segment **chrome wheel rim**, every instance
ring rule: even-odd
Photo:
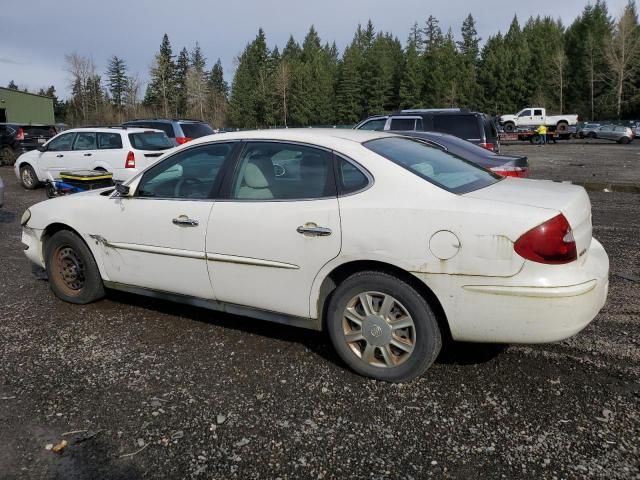
[[[367,291],[354,296],[347,304],[342,317],[342,325],[345,342],[353,354],[369,365],[382,368],[391,368],[396,367],[407,361],[413,352],[416,344],[416,334],[414,321],[408,311],[401,302],[392,296],[381,292]]]
[[[83,288],[85,284],[85,273],[84,264],[73,248],[66,246],[56,248],[54,255],[54,261],[56,269],[56,283],[69,295],[77,295]]]
[[[24,183],[30,186],[33,185],[34,180],[30,170],[26,167],[22,172],[22,179]]]

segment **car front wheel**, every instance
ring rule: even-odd
[[[45,261],[47,274],[51,288],[57,297],[70,303],[83,304],[90,303],[104,296],[104,286],[98,268],[91,252],[82,239],[72,232],[67,230],[63,230],[54,234],[47,242],[45,246]]]
[[[339,285],[331,297],[327,312],[327,327],[334,347],[343,361],[359,374],[384,381],[397,382],[410,381],[425,372],[435,360],[441,348],[442,340],[436,317],[424,297],[411,286],[396,276],[381,272],[361,272],[351,276]]]
[[[31,190],[37,188],[39,184],[39,180],[33,168],[29,165],[25,165],[20,168],[20,177],[22,185],[27,189]]]

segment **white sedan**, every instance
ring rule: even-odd
[[[385,133],[350,130],[294,129],[228,133],[201,138],[181,147],[116,189],[89,192],[48,200],[32,207],[22,216],[24,252],[31,261],[46,268],[53,292],[64,301],[83,304],[102,298],[106,289],[117,289],[327,332],[342,360],[360,374],[389,381],[407,381],[423,373],[437,357],[444,337],[473,342],[539,343],[561,340],[582,330],[604,305],[608,287],[608,256],[592,235],[590,200],[582,187],[552,182],[503,178],[417,140]]]

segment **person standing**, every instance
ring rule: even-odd
[[[545,145],[547,140],[547,127],[543,124],[541,124],[536,130],[537,135],[538,133],[539,139],[539,145]]]

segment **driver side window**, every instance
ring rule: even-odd
[[[48,151],[70,151],[75,137],[75,132],[69,132],[61,135],[53,139],[48,143],[47,148]]]
[[[168,158],[147,170],[143,176],[135,196],[148,198],[179,199],[207,199],[212,197],[221,180],[223,167],[226,161],[230,159],[235,143],[221,143],[219,144],[211,144],[194,147],[184,150]]]

